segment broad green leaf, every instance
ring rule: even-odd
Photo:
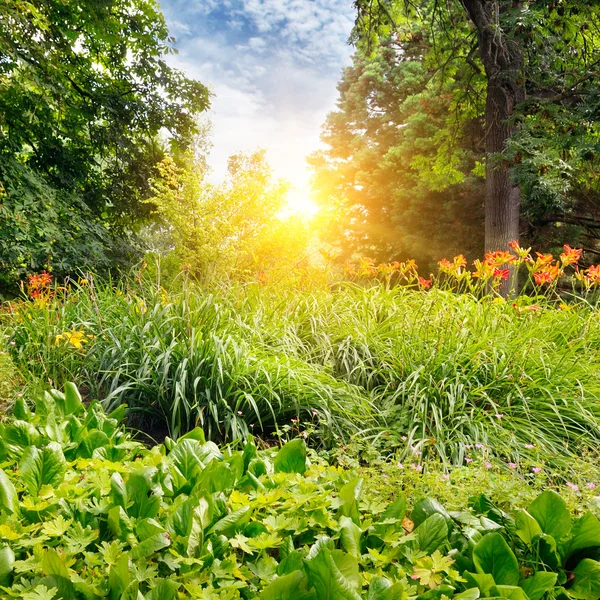
[[[315,557],[305,561],[306,567],[308,571],[310,583],[314,586],[318,600],[362,600],[351,584],[344,576],[338,568],[329,549],[323,548]]]
[[[126,491],[129,502],[127,509],[127,515],[138,518],[154,518],[158,513],[160,505],[160,497],[153,493],[154,482],[154,478],[157,472],[156,467],[144,467],[130,473],[126,483]]]
[[[77,387],[74,383],[70,382],[65,384],[64,403],[65,415],[74,415],[79,413],[83,409],[83,405],[81,397],[79,391]]]
[[[514,586],[518,585],[519,579],[519,569],[516,557],[502,536],[498,533],[493,532],[486,535],[478,542],[473,551],[473,562],[478,573],[483,574],[491,574],[497,585],[503,585]]]
[[[120,473],[115,472],[111,476],[110,480],[111,486],[111,494],[114,504],[126,508],[128,501],[128,497],[125,483]]]
[[[492,590],[496,589],[496,582],[491,574],[485,574],[465,572],[464,576],[469,587],[473,587],[479,589],[484,597],[488,597],[492,594]]]
[[[388,507],[381,515],[379,521],[384,521],[390,519],[402,520],[405,516],[407,507],[406,498],[401,493],[398,498],[392,503]]]
[[[306,446],[304,440],[299,438],[286,443],[278,452],[274,461],[274,469],[276,473],[282,472],[287,473],[297,473],[303,475],[306,471],[307,466],[306,461]]]
[[[150,593],[146,595],[146,600],[174,600],[177,596],[177,591],[180,586],[180,584],[170,579],[162,579],[151,591]]]
[[[314,590],[308,591],[308,579],[304,572],[299,569],[289,574],[281,576],[277,578],[263,590],[259,597],[262,600],[312,600],[316,598],[316,593]]]
[[[15,555],[11,548],[7,546],[0,548],[0,586],[9,586],[11,577],[15,560]]]
[[[417,527],[429,517],[434,514],[440,514],[448,521],[452,520],[449,514],[445,509],[437,500],[429,498],[422,500],[416,504],[411,514],[411,519],[414,523],[415,527]]]
[[[538,571],[537,573],[519,582],[519,586],[524,590],[529,600],[540,600],[547,591],[553,588],[556,583],[557,578],[557,574],[543,571]]]
[[[242,507],[220,519],[208,532],[209,535],[214,534],[222,534],[233,533],[238,528],[244,525],[249,520],[251,507],[249,505]]]
[[[478,600],[481,596],[481,592],[479,588],[470,588],[461,593],[457,595],[453,596],[453,600]]]
[[[61,446],[55,442],[50,442],[43,450],[39,450],[37,447],[33,446],[28,447],[23,454],[19,466],[20,473],[23,481],[30,494],[37,496],[42,485],[48,485],[56,487],[62,483],[67,466],[66,461]]]
[[[0,468],[0,512],[3,511],[10,514],[16,513],[18,510],[18,497],[14,486],[4,471]]]
[[[367,595],[367,600],[396,600],[399,598],[404,598],[404,585],[400,582],[393,584],[386,578],[381,576],[374,576],[370,583]]]
[[[419,549],[425,553],[430,554],[436,550],[446,542],[448,538],[448,527],[446,519],[440,513],[435,513],[430,516],[417,527],[414,532]]]
[[[537,497],[528,508],[528,512],[533,516],[540,526],[543,532],[557,540],[568,534],[571,529],[571,519],[569,511],[564,500],[555,492],[551,490],[547,490]]]
[[[567,558],[578,550],[595,548],[600,547],[600,520],[589,511],[580,518],[575,520],[571,532],[571,539],[565,545],[563,555]]]
[[[337,567],[348,582],[358,591],[361,586],[361,581],[359,571],[359,565],[358,558],[349,554],[345,553],[341,550],[331,550],[331,555]]]
[[[109,596],[109,600],[121,600],[122,595],[130,584],[129,557],[124,553],[119,559],[115,565],[110,565],[108,581],[110,591]]]
[[[529,546],[531,546],[532,542],[542,534],[542,530],[536,519],[535,519],[525,510],[519,510],[516,514],[515,518],[516,530],[517,535]]]
[[[579,563],[573,571],[574,579],[572,586],[568,589],[570,596],[583,600],[598,600],[600,597],[600,562],[587,558]]]
[[[359,502],[364,480],[361,478],[357,478],[347,483],[340,489],[338,503],[340,512],[342,516],[349,517],[356,525],[360,526],[360,519]]]
[[[357,557],[361,556],[361,548],[360,541],[361,543],[362,530],[349,517],[343,516],[340,519],[340,539],[343,549],[350,554]]]
[[[508,600],[530,600],[523,590],[523,589],[517,586],[501,585],[497,585],[497,591],[501,598],[505,598]]]

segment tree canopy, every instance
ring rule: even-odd
[[[3,218],[10,220],[2,230],[1,269],[10,280],[28,269],[55,268],[58,272],[94,264],[106,264],[113,256],[117,239],[134,230],[137,222],[149,214],[149,208],[144,202],[150,192],[148,184],[154,165],[164,157],[165,145],[161,138],[183,149],[190,144],[196,129],[196,115],[209,105],[208,89],[168,65],[165,59],[173,42],[155,0],[112,0],[100,3],[93,0],[14,0],[0,5],[0,181],[2,185]],[[71,257],[56,248],[90,236],[89,261],[83,260],[87,250]],[[38,202],[44,202],[43,215]]]

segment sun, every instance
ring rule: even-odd
[[[310,190],[299,186],[293,186],[289,191],[287,195],[287,204],[283,211],[285,216],[297,215],[306,218],[311,218],[316,215],[320,208],[311,196]]]

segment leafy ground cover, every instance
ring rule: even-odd
[[[0,597],[33,600],[60,598],[130,598],[135,599],[234,598],[345,600],[512,598],[516,599],[567,598],[596,599],[600,593],[600,522],[590,510],[573,518],[562,496],[548,489],[523,508],[506,511],[479,493],[459,510],[449,511],[434,498],[406,498],[399,490],[391,504],[362,496],[363,480],[350,471],[328,465],[307,451],[303,438],[290,441],[278,450],[258,450],[251,439],[237,452],[205,441],[201,429],[149,449],[134,440],[118,423],[125,410],[107,415],[97,401],[84,406],[75,386],[70,383],[64,394],[54,391],[43,395],[31,406],[20,397],[11,416],[0,425]]]

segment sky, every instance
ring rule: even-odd
[[[286,178],[299,190],[306,188],[309,176],[304,158],[319,147],[320,128],[328,112],[334,108],[337,97],[336,85],[340,77],[342,67],[349,64],[352,48],[346,43],[355,19],[351,0],[161,0],[161,6],[171,33],[176,39],[178,54],[169,57],[170,64],[207,85],[214,95],[210,115],[213,147],[209,162],[213,170],[212,179],[220,182],[225,174],[228,156],[240,151],[249,151],[264,148],[276,176]]]

